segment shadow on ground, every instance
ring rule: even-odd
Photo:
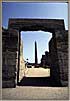
[[[52,86],[57,87],[61,87],[61,84],[57,82],[54,80],[53,80],[49,77],[23,77],[22,79],[18,84],[18,86],[45,86],[54,87]]]

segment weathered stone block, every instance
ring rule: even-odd
[[[16,74],[13,70],[12,72],[10,71],[6,71],[8,70],[4,71],[3,70],[2,79],[10,79],[10,81],[13,77],[13,80],[16,76]]]
[[[2,87],[5,88],[12,88],[16,87],[16,83],[15,80],[3,80],[2,83]]]

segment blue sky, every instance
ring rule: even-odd
[[[41,31],[32,31],[34,32],[30,31],[26,31],[28,32],[21,32],[21,36],[23,40],[24,45],[23,43],[24,50],[23,51],[25,59],[27,59],[28,58],[30,63],[30,61],[33,62],[35,61],[35,57],[34,59],[35,55],[35,40],[37,43],[37,52],[38,58],[38,62],[40,62],[40,60],[43,54],[45,54],[45,51],[49,51],[48,47],[49,49],[48,44],[48,43],[51,37],[52,37],[52,33],[45,32]]]
[[[7,28],[8,24],[8,19],[11,18],[35,18],[50,19],[64,19],[65,24],[65,28],[68,29],[68,5],[65,3],[26,3],[22,2],[24,3],[20,2],[3,2],[2,5],[2,26],[6,28]],[[28,58],[30,62],[34,62],[34,42],[36,39],[38,46],[38,57],[40,63],[40,59],[42,55],[43,53],[44,55],[44,52],[48,50],[48,41],[51,37],[52,34],[48,34],[48,32],[44,33],[46,32],[21,32],[23,33],[22,36],[21,36],[24,43],[24,57],[25,59]]]

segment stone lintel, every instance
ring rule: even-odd
[[[20,19],[9,19],[8,28],[11,28],[16,29],[22,31],[36,31],[40,30],[52,32],[56,29],[60,29],[65,30],[64,24],[64,20],[62,19],[63,20],[57,19],[24,19],[18,18]]]

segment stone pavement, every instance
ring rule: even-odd
[[[3,100],[68,100],[69,96],[68,95],[68,88],[66,87],[41,87],[27,86],[18,86],[15,88],[3,88],[2,92],[2,96]]]

